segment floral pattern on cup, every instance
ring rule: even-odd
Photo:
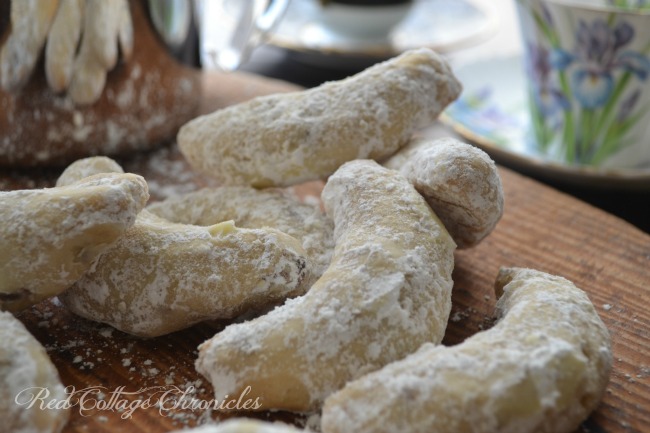
[[[519,140],[523,137],[522,131],[527,131],[529,125],[516,110],[509,110],[497,103],[496,99],[499,95],[491,85],[487,85],[464,91],[460,98],[455,101],[446,109],[445,113],[454,123],[459,124],[470,130],[471,134],[504,149],[509,149]]]
[[[536,145],[541,153],[569,164],[600,166],[614,155],[631,146],[638,146],[638,131],[648,119],[650,104],[643,102],[642,93],[648,85],[647,79],[650,74],[649,43],[640,50],[633,48],[633,42],[637,36],[635,26],[628,21],[630,14],[603,12],[599,14],[579,14],[571,19],[563,18],[573,26],[565,25],[563,33],[557,27],[558,10],[549,10],[548,3],[543,0],[518,0],[521,16],[526,13],[535,29],[532,37],[526,37],[526,66],[529,79],[529,100]],[[574,32],[567,36],[567,27]]]
[[[611,6],[627,9],[646,10],[650,10],[650,0],[607,0],[607,3]]]

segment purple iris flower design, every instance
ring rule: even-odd
[[[552,81],[551,73],[553,68],[552,57],[548,50],[544,46],[528,43],[527,71],[532,80],[535,89],[534,94],[537,105],[542,113],[547,117],[551,117],[562,110],[568,110],[570,106],[569,102],[565,96],[556,86]]]
[[[634,28],[625,21],[620,22],[612,29],[604,20],[598,19],[590,24],[580,21],[576,37],[577,43],[574,53],[569,53],[559,49],[554,50],[551,56],[552,67],[562,70],[575,63],[576,67],[571,76],[571,82],[576,97],[585,108],[592,109],[598,108],[606,103],[613,91],[615,83],[613,73],[617,69],[623,69],[632,73],[641,80],[645,80],[650,72],[650,60],[644,55],[638,52],[624,49],[634,38]]]

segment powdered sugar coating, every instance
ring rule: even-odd
[[[36,0],[11,1],[11,32],[0,50],[0,84],[3,89],[14,91],[22,87],[30,76],[39,56],[59,4],[59,0],[54,0],[43,2]]]
[[[109,324],[125,332],[144,337],[154,337],[182,329],[204,320],[232,318],[245,312],[260,311],[289,297],[303,294],[310,284],[310,265],[299,242],[287,234],[268,228],[253,230],[238,228],[230,221],[203,227],[187,224],[176,224],[144,210],[139,214],[133,227],[75,284],[60,299],[67,307],[80,316]],[[90,157],[75,162],[64,171],[57,182],[63,183],[97,172],[123,170],[115,161],[104,157]]]
[[[326,401],[323,412],[322,429],[324,433],[347,432],[423,432],[524,433],[533,432],[572,433],[598,404],[605,390],[612,364],[611,344],[608,332],[585,293],[563,278],[528,269],[501,269],[497,282],[497,311],[500,321],[490,330],[480,332],[459,345],[452,347],[425,345],[415,354],[351,383]]]
[[[194,192],[169,198],[161,202],[154,203],[148,206],[148,211],[173,222],[206,226],[233,219],[238,227],[247,228],[271,227],[287,234],[300,241],[311,263],[312,269],[311,280],[307,285],[308,287],[319,278],[329,265],[334,246],[333,233],[333,222],[318,207],[302,203],[278,190],[259,190],[249,187],[225,187],[207,188]]]
[[[459,248],[468,248],[476,245],[492,231],[502,216],[504,203],[502,184],[495,164],[487,154],[476,147],[451,138],[433,140],[425,138],[418,138],[383,163],[385,166],[399,171],[411,181],[414,186],[425,198],[436,214],[443,222]]]
[[[68,419],[69,411],[62,409],[41,409],[38,401],[30,408],[28,407],[32,397],[45,390],[50,393],[44,401],[55,400],[62,403],[67,397],[56,370],[43,347],[11,313],[0,312],[0,417],[3,431],[14,433],[56,433],[61,431]]]
[[[204,320],[232,318],[249,311],[258,311],[292,296],[301,295],[307,288],[304,283],[310,271],[300,243],[284,233],[271,229],[257,230],[236,228],[231,222],[205,227],[171,223],[144,210],[138,216],[136,223],[110,250],[103,254],[92,268],[60,297],[63,304],[75,313],[88,319],[107,323],[122,331],[144,337],[154,337],[183,329]]]
[[[118,57],[118,34],[122,33],[126,36],[132,32],[130,12],[126,0],[99,1],[95,0],[52,0],[45,3],[33,0],[24,0],[11,3],[11,30],[0,54],[0,83],[5,90],[16,90],[23,86],[32,73],[46,40],[47,44],[45,52],[45,70],[49,85],[56,93],[69,89],[73,102],[80,104],[95,102],[104,88],[107,71],[114,68]],[[129,38],[125,36],[119,40],[124,51],[128,54],[133,47],[128,46]]]
[[[261,97],[193,120],[182,127],[178,135],[179,148],[194,168],[229,185],[248,185],[256,187],[287,186],[328,176],[346,161],[366,158],[379,160],[387,157],[406,144],[415,129],[425,126],[434,121],[446,106],[459,95],[461,87],[444,60],[430,49],[418,49],[407,52],[395,58],[371,67],[355,76],[305,91]]]
[[[440,343],[450,312],[454,243],[442,225],[424,201],[403,176],[369,161],[353,161],[344,165],[329,179],[322,195],[328,214],[334,219],[336,245],[331,265],[305,296],[290,300],[266,315],[246,323],[232,325],[200,346],[196,369],[211,380],[217,396],[238,394],[247,386],[251,387],[250,398],[259,397],[263,410],[271,408],[298,411],[316,410],[326,397],[350,380],[377,369],[414,351],[424,342]]]
[[[142,177],[132,174],[108,174],[90,177],[69,185],[46,189],[0,192],[0,260],[0,308],[16,311],[48,297],[56,295],[68,287],[90,268],[97,257],[106,250],[135,222],[136,216],[142,209],[149,197],[146,183]]]
[[[124,0],[113,0],[107,1],[87,0],[83,8],[83,30],[79,50],[74,62],[70,84],[68,91],[72,100],[77,104],[90,104],[96,102],[103,90],[106,83],[106,76],[108,71],[114,68],[118,58],[118,35],[123,25],[122,20],[131,23],[130,16],[123,13],[125,8]]]
[[[71,184],[89,176],[105,173],[124,173],[124,171],[118,163],[112,159],[107,157],[97,156],[78,160],[69,165],[57,179],[56,186],[62,186]]]
[[[49,87],[56,92],[62,92],[68,88],[73,72],[73,64],[79,42],[82,32],[83,12],[86,0],[61,0],[48,35],[45,51],[45,73]]]

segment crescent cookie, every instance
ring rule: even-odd
[[[0,310],[18,311],[49,297],[57,295],[66,289],[91,267],[98,256],[110,248],[135,222],[137,214],[143,209],[149,196],[146,183],[142,177],[132,174],[103,174],[83,179],[69,185],[43,189],[0,192],[0,295]]]
[[[585,293],[563,278],[532,270],[515,268],[501,270],[496,283],[498,323],[489,330],[480,332],[459,345],[451,347],[425,345],[415,354],[350,383],[325,402],[322,418],[322,433],[350,432],[361,433],[367,432],[512,433],[572,433],[598,404],[607,386],[612,361],[609,333]]]
[[[338,82],[327,83],[310,90],[261,97],[196,118],[182,127],[177,138],[181,151],[195,170],[217,179],[226,185],[244,185],[256,187],[287,186],[310,180],[325,178],[345,162],[356,159],[384,159],[406,144],[414,131],[433,122],[447,105],[459,96],[461,87],[445,61],[431,50],[425,48],[407,52],[395,58],[374,66],[354,76]]]
[[[201,345],[195,368],[212,382],[216,394],[238,395],[250,386],[250,398],[259,398],[261,409],[277,409],[304,412],[319,408],[326,397],[344,386],[346,382],[408,355],[425,342],[439,343],[443,337],[451,305],[451,297],[454,242],[421,196],[404,177],[373,162],[360,160],[346,163],[329,179],[322,194],[326,210],[334,220],[336,244],[331,264],[306,295],[289,301],[265,315],[248,322],[232,325]]]
[[[263,310],[289,297],[302,294],[307,290],[310,277],[310,267],[300,243],[291,236],[273,229],[241,229],[228,221],[206,227],[173,223],[144,210],[138,216],[133,226],[73,285],[59,298],[72,312],[88,319],[107,323],[122,331],[144,337],[155,337],[179,330],[208,319],[229,319],[246,312]],[[65,170],[57,182],[64,184],[94,172],[123,170],[116,162],[104,157],[92,157],[77,161]]]
[[[45,50],[45,69],[48,85],[55,92],[63,92],[68,88],[73,72],[73,64],[81,34],[85,0],[61,0],[49,33]]]
[[[56,186],[63,186],[71,184],[84,178],[98,174],[109,173],[124,173],[123,169],[117,162],[110,158],[101,156],[95,156],[78,160],[69,165],[62,173],[57,180]]]
[[[383,163],[384,166],[400,171],[423,196],[444,224],[459,248],[468,248],[476,245],[492,231],[502,216],[504,202],[502,184],[495,164],[486,153],[476,147],[451,138],[433,140],[425,138],[417,138]]]
[[[62,303],[74,313],[88,319],[106,323],[124,332],[143,337],[155,337],[183,329],[205,320],[230,319],[251,311],[259,312],[290,297],[303,294],[308,288],[305,283],[309,275],[308,263],[300,243],[292,237],[273,229],[239,229],[230,221],[206,227],[171,223],[144,210],[140,213],[134,226],[108,251],[99,258],[95,265],[64,293],[59,296]]]
[[[20,89],[30,79],[45,44],[44,56],[45,74],[49,87],[55,92],[69,91],[72,101],[77,104],[89,104],[97,101],[104,87],[107,72],[115,67],[118,59],[118,45],[125,60],[130,57],[133,47],[133,25],[127,0],[22,0],[11,2],[11,26],[9,34],[0,51],[0,87],[12,92]]]
[[[38,0],[18,0],[11,1],[10,8],[11,31],[0,49],[0,88],[9,91],[18,91],[28,80],[39,58],[41,50],[45,42],[59,5],[59,0],[42,1]]]
[[[118,51],[120,24],[120,20],[124,19],[122,12],[122,0],[86,0],[83,13],[83,32],[78,53],[74,60],[68,91],[71,98],[76,104],[83,105],[92,104],[98,100],[105,86],[107,73],[115,66],[118,58]]]
[[[0,419],[2,419],[2,431],[8,433],[58,433],[64,428],[70,414],[67,409],[41,407],[52,401],[63,402],[68,397],[60,380],[58,373],[43,347],[12,314],[0,311]]]
[[[232,219],[239,228],[254,228],[271,227],[289,235],[300,241],[310,261],[312,270],[309,286],[318,279],[329,265],[334,246],[332,221],[317,207],[302,203],[278,190],[259,190],[249,187],[227,187],[207,188],[180,196],[174,196],[162,201],[148,205],[147,210],[170,221],[179,223],[205,226]]]

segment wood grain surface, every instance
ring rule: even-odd
[[[493,233],[477,247],[456,253],[452,312],[444,344],[452,345],[491,325],[495,299],[492,286],[500,265],[529,267],[566,277],[587,292],[611,333],[614,353],[614,368],[604,400],[596,411],[580,428],[579,432],[642,433],[650,430],[650,237],[624,221],[504,168],[500,168],[505,191],[506,206],[504,216]],[[75,317],[55,300],[48,300],[18,315],[30,331],[45,345],[65,384],[79,390],[95,387],[86,392],[86,410],[78,406],[71,410],[71,419],[64,432],[164,432],[212,419],[237,415],[173,407],[172,396],[208,400],[213,398],[211,385],[193,369],[197,346],[222,328],[226,323],[206,323],[160,338],[140,340],[106,326]],[[193,174],[173,145],[121,161],[127,170],[144,175],[149,181],[154,199],[195,189],[211,182]],[[34,172],[0,170],[0,189],[50,186],[61,169]],[[313,182],[294,188],[299,196],[318,196],[322,182]],[[302,424],[305,418],[280,413],[243,415],[272,419],[283,419]],[[116,409],[122,399],[137,407],[133,411]],[[148,399],[152,406],[145,409],[143,401]],[[93,399],[101,400],[101,410]]]

